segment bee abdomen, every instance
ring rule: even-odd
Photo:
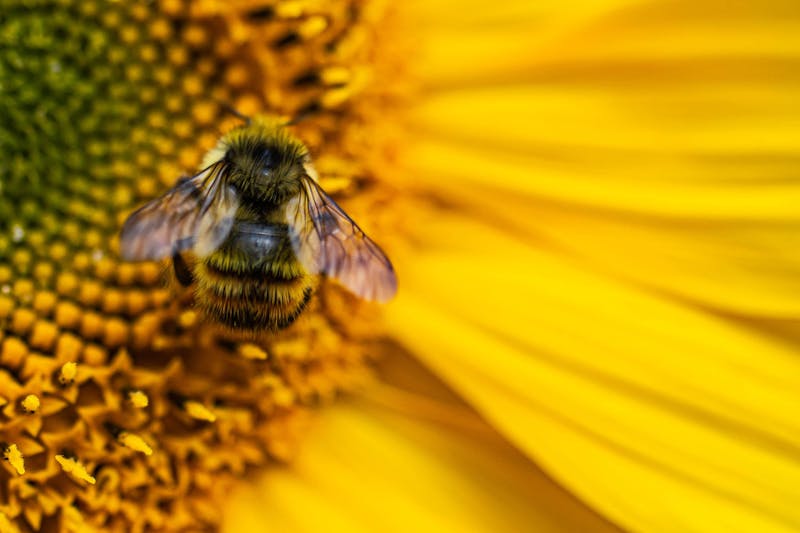
[[[291,324],[302,312],[312,295],[316,279],[301,270],[291,273],[284,272],[278,275],[267,265],[247,270],[238,269],[234,270],[222,269],[205,261],[197,264],[194,272],[198,280],[196,302],[204,311],[208,317],[231,328],[240,330],[281,329]]]
[[[205,314],[219,323],[236,330],[251,330],[255,331],[266,329],[276,330],[285,328],[292,324],[301,313],[312,296],[313,287],[306,287],[299,299],[294,301],[289,305],[273,305],[246,300],[208,298],[203,303]]]

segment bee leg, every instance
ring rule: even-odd
[[[173,263],[173,269],[177,280],[185,287],[191,285],[193,282],[193,276],[185,260],[177,251],[172,257]]]

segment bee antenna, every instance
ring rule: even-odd
[[[251,123],[251,117],[247,116],[236,109],[233,106],[226,102],[218,101],[218,103],[224,111],[225,111],[240,119],[248,125]]]
[[[321,111],[322,109],[318,102],[313,102],[298,110],[294,117],[293,117],[284,125],[288,126],[295,125]]]

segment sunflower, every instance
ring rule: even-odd
[[[0,439],[6,462],[0,476],[0,530],[159,530],[300,531],[304,530],[791,531],[800,527],[797,411],[800,370],[796,357],[794,211],[800,9],[791,2],[736,3],[672,1],[480,2],[280,1],[190,1],[129,2],[18,0],[0,12],[0,144],[5,155],[0,186]],[[172,184],[237,120],[229,111],[304,117],[294,131],[312,150],[325,187],[387,248],[400,274],[400,295],[382,313],[326,282],[298,323],[280,334],[243,342],[207,327],[188,295],[162,283],[162,265],[120,263],[115,235],[128,212]]]
[[[503,2],[488,9],[484,2],[413,3],[413,32],[422,41],[412,69],[422,85],[407,114],[399,187],[412,193],[416,214],[398,265],[403,290],[387,312],[387,327],[408,354],[393,355],[382,384],[351,405],[327,412],[293,469],[268,473],[236,503],[232,526],[274,519],[285,530],[319,530],[325,522],[353,531],[379,529],[589,531],[618,527],[630,531],[796,531],[800,524],[797,414],[800,410],[796,323],[798,305],[797,202],[799,6],[788,2]],[[498,448],[501,437],[518,452]],[[329,479],[330,468],[342,469],[334,482]],[[411,364],[412,356],[436,377]],[[516,459],[528,460],[542,470],[530,469]]]

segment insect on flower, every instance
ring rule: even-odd
[[[221,137],[216,147],[208,152],[196,176],[180,178],[171,189],[132,213],[124,224],[121,234],[121,255],[126,260],[139,261],[172,258],[176,278],[185,286],[195,284],[196,302],[208,317],[235,330],[281,329],[291,324],[300,314],[310,299],[321,274],[334,278],[363,299],[385,302],[394,296],[397,286],[394,269],[385,254],[319,185],[306,146],[289,133],[277,119],[267,116],[256,116]]]

